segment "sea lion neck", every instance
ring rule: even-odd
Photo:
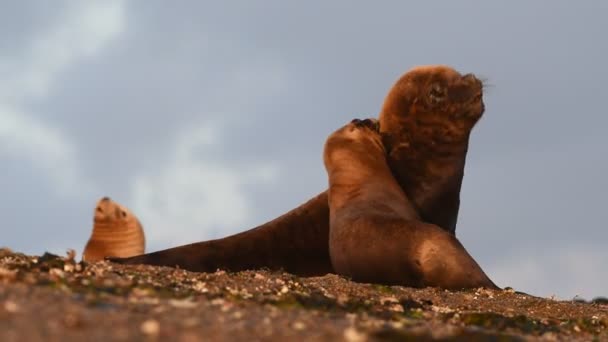
[[[380,201],[387,196],[399,197],[405,202],[405,195],[394,178],[388,165],[383,149],[379,149],[363,141],[359,141],[353,144],[332,144],[330,139],[324,152],[325,165],[328,173],[329,188],[328,199],[331,207],[330,220],[334,219],[339,214],[342,207],[347,203],[364,203],[369,200]],[[397,212],[401,213],[406,217],[418,217],[413,208],[392,208]],[[388,194],[382,189],[391,189]]]

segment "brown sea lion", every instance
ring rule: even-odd
[[[357,281],[416,287],[437,287],[449,289],[458,289],[484,287],[498,289],[491,281],[454,235],[435,225],[422,222],[419,215],[395,179],[386,161],[386,151],[375,120],[371,119],[355,120],[331,134],[325,144],[323,158],[329,181],[330,232],[329,237],[329,253],[336,274],[347,276]]]
[[[83,260],[91,262],[94,261],[102,260],[106,257],[129,257],[145,253],[145,238],[143,229],[138,219],[125,207],[113,201],[109,197],[104,197],[98,201],[97,205],[94,212],[94,222],[91,236],[85,247],[83,254]]]
[[[380,129],[388,155],[388,162],[397,180],[423,221],[437,225],[454,234],[459,205],[459,196],[468,145],[469,135],[476,121],[483,114],[482,83],[472,75],[461,75],[451,67],[439,65],[414,68],[402,76],[390,90],[379,117]],[[125,259],[111,259],[119,263],[175,266],[194,271],[214,271],[219,268],[234,271],[257,268],[281,269],[299,275],[322,275],[333,271],[328,250],[329,216],[327,193],[323,192],[302,205],[271,221],[247,231],[220,239],[200,242]]]

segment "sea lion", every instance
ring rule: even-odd
[[[87,243],[83,252],[83,260],[90,262],[95,261],[102,260],[106,257],[129,257],[145,253],[145,238],[143,229],[138,219],[125,207],[107,197],[103,197],[97,203],[94,213],[94,222],[91,236]]]
[[[449,66],[419,66],[407,72],[398,80],[388,93],[379,116],[381,132],[388,156],[388,162],[397,180],[424,222],[435,224],[454,234],[459,205],[459,196],[470,132],[484,110],[481,99],[482,85],[471,73],[463,76]],[[193,271],[214,271],[218,268],[235,271],[258,268],[281,269],[301,276],[320,275],[333,272],[328,250],[329,226],[329,214],[327,193],[323,192],[307,202],[275,219],[250,230],[220,239],[200,242],[125,259],[110,259],[118,263],[176,266]]]
[[[395,179],[386,161],[386,152],[376,121],[372,119],[360,120],[356,119],[329,136],[324,147],[323,161],[328,175],[330,219],[329,250],[331,261],[336,273],[357,281],[416,287],[438,287],[448,289],[458,289],[484,287],[499,289],[487,276],[454,235],[447,232],[436,225],[422,222],[420,216]]]

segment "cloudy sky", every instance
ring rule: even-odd
[[[183,1],[171,5],[164,1],[37,1],[4,2],[0,11],[0,214],[2,218],[0,244],[32,255],[49,251],[63,254],[68,247],[81,251],[91,231],[93,207],[98,199],[106,194],[132,209],[145,226],[149,251],[235,233],[272,219],[325,189],[327,182],[320,155],[327,134],[354,117],[376,116],[387,90],[402,73],[415,65],[441,63],[482,76],[492,85],[485,94],[486,114],[473,132],[464,181],[457,236],[497,284],[544,296],[556,295],[561,298],[608,296],[608,235],[606,197],[608,190],[608,147],[606,105],[608,3],[604,1],[513,1],[501,4],[472,1],[441,3],[392,1],[357,3],[350,1],[309,1],[294,5],[284,1],[234,1],[220,5],[201,1]]]

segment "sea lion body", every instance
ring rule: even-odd
[[[456,116],[464,115],[471,110],[460,101],[463,96],[472,96],[459,81],[460,74],[445,65],[414,68],[402,76],[389,91],[379,116],[380,128],[387,149],[389,165],[399,184],[410,199],[414,208],[426,222],[435,224],[454,234],[459,205],[459,196],[468,144],[468,137],[476,120],[453,122]],[[323,275],[333,271],[329,253],[329,214],[327,192],[322,192],[302,205],[275,219],[250,230],[220,239],[200,242],[125,259],[110,259],[118,263],[176,266],[193,271],[212,272],[219,268],[234,271],[256,268],[280,269],[299,275]],[[448,93],[443,101],[438,101],[442,94],[437,94],[429,88],[438,80],[447,87],[441,88]],[[453,134],[458,132],[458,139],[446,140]]]
[[[129,257],[145,253],[145,238],[143,229],[138,219],[125,207],[113,201],[109,197],[104,197],[98,201],[94,214],[94,222],[91,236],[87,243],[83,252],[83,260],[91,262],[94,261],[102,260],[106,257]]]
[[[258,227],[228,237],[185,245],[124,259],[107,258],[111,261],[126,264],[144,264],[175,267],[197,272],[214,272],[219,269],[235,271],[264,268],[275,270],[282,270],[303,276],[323,275],[334,272],[329,257],[328,245],[329,221],[329,209],[327,203],[327,193],[323,192],[306,203],[271,221]]]
[[[424,223],[393,176],[385,158],[385,149],[381,141],[381,136],[374,129],[372,119],[356,120],[333,133],[327,140],[324,151],[324,160],[329,180],[330,231],[329,238],[330,256],[335,272],[357,281],[416,287],[430,286],[451,289],[474,288],[478,287],[497,288],[454,235],[432,224]]]

